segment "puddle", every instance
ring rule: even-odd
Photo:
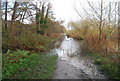
[[[60,59],[67,61],[67,63],[68,63],[78,69],[80,69],[92,79],[92,78],[95,79],[106,79],[104,75],[103,77],[103,74],[99,71],[98,70],[97,66],[93,64],[92,65],[92,60],[86,56],[82,56],[80,52],[81,52],[80,43],[72,38],[67,38],[69,37],[65,36],[63,42],[62,40],[60,47],[58,48],[53,49],[55,50],[51,50],[55,53],[53,54],[57,54]]]

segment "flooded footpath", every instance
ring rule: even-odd
[[[57,63],[56,65],[56,69],[55,71],[52,79],[106,79],[106,77],[99,71],[98,70],[97,66],[93,64],[93,62],[89,57],[82,54],[81,53],[81,47],[80,43],[72,38],[65,36],[63,40],[60,45],[60,47],[56,48],[53,50],[52,49],[52,53],[58,55]]]

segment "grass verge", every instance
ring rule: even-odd
[[[101,71],[107,76],[111,79],[115,79],[120,80],[120,64],[114,62],[114,61],[107,57],[102,57],[101,55],[93,53],[88,53],[89,57],[90,55],[94,60],[94,64],[98,65],[100,71]]]
[[[54,71],[54,66],[56,63],[56,61],[57,57],[55,56],[50,56],[49,54],[49,56],[46,54],[35,53],[30,55],[29,54],[28,55],[29,51],[17,50],[15,51],[9,51],[5,54],[3,54],[3,59],[2,57],[3,61],[2,60],[3,64],[3,70],[2,68],[3,79],[49,79],[51,78]]]

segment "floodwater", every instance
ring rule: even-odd
[[[82,70],[82,72],[80,72],[84,75],[87,75],[88,78],[93,79],[106,79],[104,75],[99,71],[98,70],[97,66],[93,64],[93,61],[87,56],[81,54],[81,47],[80,42],[77,41],[70,37],[69,38],[66,36],[65,35],[63,42],[62,40],[60,47],[58,48],[56,48],[53,50],[55,55],[56,54],[57,54],[59,58],[57,68],[55,74],[56,76],[54,77],[62,79],[58,76],[62,76],[62,74],[64,74],[65,71],[70,69],[72,70],[73,69],[73,71],[75,71],[72,67],[71,69],[70,66],[69,65],[69,69],[67,69],[68,67],[67,63],[68,64],[77,69]],[[70,73],[67,71],[69,76],[70,77],[71,77]],[[64,71],[62,72],[61,73],[60,75],[60,72],[61,71]],[[60,70],[61,69],[62,69],[64,70]],[[75,74],[74,72],[72,73]],[[75,77],[74,79],[76,79]]]
[[[67,61],[68,57],[72,57],[74,55],[78,54],[80,51],[80,47],[79,43],[72,38],[68,38],[66,35],[60,46],[56,51],[59,57],[63,58],[64,60],[64,57]]]

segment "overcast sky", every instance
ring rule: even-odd
[[[80,18],[74,9],[75,7],[75,5],[79,5],[78,2],[79,4],[79,0],[51,0],[52,6],[53,4],[53,9],[55,13],[55,18],[56,16],[57,20],[60,20],[61,19],[65,21],[65,24],[63,25],[67,25],[67,23],[71,21],[75,21],[80,20]],[[86,7],[87,5],[85,1],[86,0],[80,0],[81,3],[85,5],[82,6]],[[81,11],[82,13],[82,10]]]
[[[81,19],[78,15],[74,9],[76,5],[77,7],[79,10],[80,14],[83,14],[81,13],[85,14],[83,12],[84,12],[81,6],[79,5],[81,5],[85,8],[89,10],[88,5],[86,1],[86,0],[50,0],[51,4],[52,4],[53,10],[55,14],[56,20],[63,20],[66,22],[62,25],[67,26],[68,22],[72,21],[76,21]],[[99,3],[97,2],[101,0],[87,0],[93,2],[96,3],[94,4]],[[110,2],[108,1],[120,1],[120,0],[102,0],[106,2],[106,1]],[[12,0],[7,0],[10,1],[14,1]],[[28,0],[30,1],[32,0]]]
[[[57,20],[61,20],[61,19],[65,21],[65,25],[70,21],[78,20],[79,18],[77,14],[74,9],[74,0],[51,0],[52,6],[53,4],[53,9],[55,14],[55,18],[56,16]]]
[[[88,7],[86,1],[87,0],[50,0],[53,6],[53,11],[54,9],[55,16],[57,19],[58,20],[62,19],[63,21],[64,19],[65,23],[64,25],[68,25],[66,24],[71,21],[75,21],[80,20],[80,18],[74,9],[75,7],[75,3],[77,6],[81,4],[78,3],[81,2],[83,7]],[[101,0],[88,0],[95,3],[96,3]],[[103,0],[106,1],[117,1],[115,0]],[[80,13],[84,12],[82,10],[81,11],[79,7]]]

